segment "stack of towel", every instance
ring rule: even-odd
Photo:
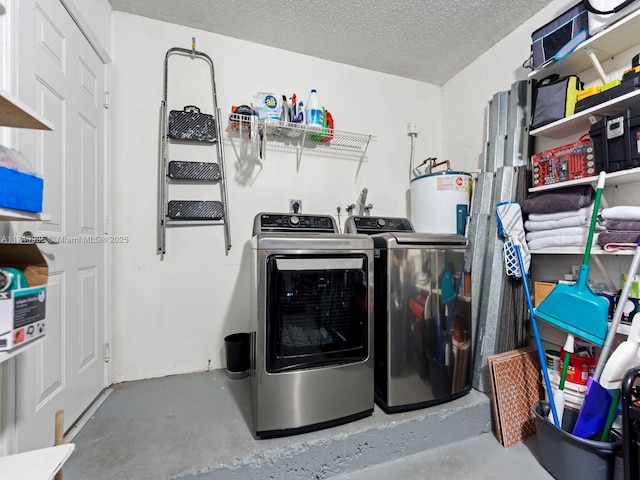
[[[594,198],[594,192],[590,185],[585,185],[534,194],[522,203],[522,211],[528,214],[528,218],[524,224],[529,249],[535,251],[543,248],[569,246],[584,247],[587,242]],[[602,226],[597,226],[596,231],[603,230]]]
[[[602,209],[601,217],[605,220],[606,231],[602,232],[598,238],[598,244],[608,251],[625,250],[635,249],[640,239],[640,207],[636,206],[617,206]]]

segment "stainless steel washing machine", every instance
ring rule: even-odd
[[[374,242],[374,299],[375,401],[385,412],[391,413],[421,408],[455,399],[469,392],[471,388],[471,312],[470,271],[465,271],[467,246],[467,237],[451,234],[415,233],[410,221],[405,218],[351,216],[345,221],[344,233],[358,233],[370,235]]]
[[[373,241],[370,236],[358,234],[340,234],[332,216],[300,214],[260,213],[255,217],[252,243],[253,270],[251,296],[251,380],[255,435],[260,438],[286,435],[323,428],[361,418],[372,413],[374,405],[373,372]]]

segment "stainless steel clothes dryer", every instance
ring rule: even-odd
[[[369,236],[357,234],[340,234],[332,216],[261,213],[255,217],[252,244],[253,268],[251,302],[251,382],[254,412],[254,428],[257,437],[273,437],[314,430],[354,420],[371,414],[374,406],[373,377],[373,241]]]
[[[470,274],[464,270],[467,237],[453,234],[414,233],[410,220],[402,218],[351,216],[345,221],[344,233],[369,234],[374,242],[374,299],[375,401],[387,413],[417,409],[455,399],[469,392],[471,387],[471,329]]]

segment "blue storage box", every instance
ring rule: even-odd
[[[42,212],[43,192],[43,179],[33,174],[23,173],[13,169],[0,166],[0,207],[39,213]]]

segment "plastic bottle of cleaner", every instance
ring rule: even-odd
[[[318,127],[319,129],[323,129],[323,118],[322,107],[318,98],[316,90],[312,89],[305,107],[305,116],[306,124],[310,126]]]
[[[297,114],[295,121],[297,123],[304,124],[306,123],[305,118],[305,108],[304,103],[301,99],[298,103]]]

